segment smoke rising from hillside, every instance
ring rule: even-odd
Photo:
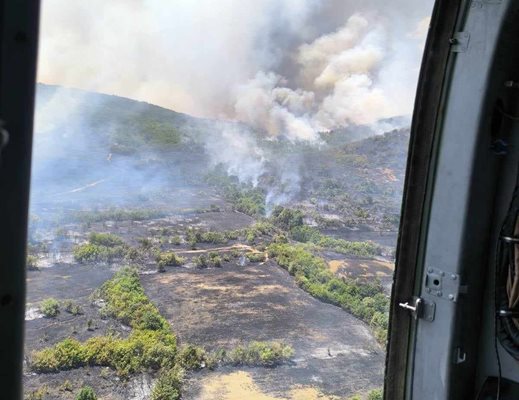
[[[119,95],[145,101],[197,116],[216,118],[238,119],[264,131],[271,136],[284,135],[292,140],[312,141],[318,139],[317,132],[351,124],[369,124],[383,118],[410,113],[424,36],[424,19],[430,12],[431,0],[399,0],[389,5],[382,1],[359,2],[340,0],[289,0],[219,1],[216,8],[214,1],[115,0],[110,2],[95,0],[85,3],[56,0],[46,0],[43,5],[42,31],[43,39],[40,54],[39,81]]]
[[[269,189],[268,202],[281,203],[296,195],[301,185],[301,161],[297,159],[278,160],[264,149],[261,141],[282,137],[292,143],[300,142],[321,146],[323,142],[320,132],[348,126],[369,125],[374,133],[396,127],[387,117],[410,115],[432,0],[395,0],[390,3],[379,0],[366,0],[361,3],[351,0],[221,0],[216,7],[214,0],[123,0],[82,2],[61,0],[44,0],[42,10],[41,42],[38,81],[137,99],[196,116],[240,121],[245,124],[212,124],[212,137],[206,137],[204,146],[212,165],[222,164],[242,181],[256,185],[268,166],[276,165],[278,184]],[[58,89],[54,98],[37,113],[36,158],[40,165],[47,165],[46,159],[63,158],[69,149],[64,149],[61,142],[45,138],[46,126],[55,127],[51,131],[65,135],[77,151],[94,146],[104,169],[94,166],[90,172],[77,169],[73,173],[88,173],[97,179],[107,174],[105,166],[109,148],[104,148],[86,133],[76,139],[69,136],[88,130],[89,121],[82,121],[81,111],[84,106],[91,108],[90,98],[69,101]],[[114,163],[109,172],[116,177],[126,173],[125,165]],[[149,176],[141,173],[135,182],[149,182]]]

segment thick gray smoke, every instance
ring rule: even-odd
[[[410,115],[432,0],[368,0],[360,2],[352,0],[200,0],[113,0],[109,2],[98,0],[84,2],[65,0],[43,0],[42,35],[38,78],[41,82],[118,95],[148,102],[197,116],[241,121],[269,140],[282,137],[294,143],[304,142],[322,145],[320,133],[337,128],[359,125],[371,125],[375,133],[392,125],[386,118]],[[208,141],[206,149],[213,157],[213,162],[227,165],[229,172],[255,184],[269,159],[248,130],[230,129],[227,125],[215,141]],[[290,171],[283,175],[283,187],[293,188],[298,185],[299,175]],[[271,198],[284,198],[285,193],[277,193]]]

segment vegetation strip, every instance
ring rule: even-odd
[[[273,243],[268,248],[269,257],[275,259],[277,263],[295,277],[296,284],[313,296],[325,302],[339,306],[369,324],[379,342],[384,342],[387,334],[389,301],[379,284],[362,283],[353,280],[341,279],[330,272],[324,260],[314,255],[302,246],[285,243]]]
[[[222,364],[260,366],[274,366],[286,361],[294,354],[290,346],[276,342],[255,342],[226,351],[222,349],[210,353],[201,347],[188,345],[178,350],[176,338],[169,325],[146,295],[140,281],[136,268],[127,267],[117,273],[99,289],[98,296],[107,303],[101,311],[104,315],[112,317],[133,328],[127,339],[114,335],[93,337],[82,343],[72,338],[67,338],[51,347],[32,353],[30,366],[34,371],[42,373],[71,369],[87,366],[107,366],[117,371],[120,376],[127,377],[133,373],[148,370],[160,371],[152,393],[152,400],[174,400],[180,398],[184,370],[195,370],[207,367],[212,368]],[[53,301],[52,310],[56,308],[58,303]]]

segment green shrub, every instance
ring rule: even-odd
[[[264,236],[269,236],[273,235],[279,231],[275,226],[268,222],[262,221],[264,222],[259,222],[247,228],[243,231],[243,235],[249,244],[253,244],[257,238]]]
[[[151,249],[153,245],[151,239],[147,238],[139,238],[138,241],[140,245],[143,249]]]
[[[177,366],[172,368],[166,369],[161,372],[153,388],[151,396],[151,400],[177,400],[181,398],[181,387],[183,382],[184,374],[183,370]]]
[[[233,230],[231,231],[226,231],[225,233],[225,237],[229,240],[236,240],[239,238],[240,232],[239,230]]]
[[[40,310],[43,314],[45,317],[50,318],[56,317],[59,313],[59,303],[56,299],[52,298],[48,298],[48,299],[43,300],[40,305]]]
[[[186,345],[178,352],[177,359],[178,364],[187,370],[197,370],[205,367],[207,363],[208,356],[205,350],[199,346],[191,345]]]
[[[182,242],[182,240],[180,236],[176,235],[171,238],[170,242],[175,245],[180,245]]]
[[[26,261],[26,266],[28,270],[31,270],[36,271],[34,270],[39,270],[38,265],[38,259],[36,256],[32,255],[28,255]]]
[[[63,307],[65,311],[73,315],[79,315],[83,314],[83,311],[81,307],[75,302],[71,300],[65,300],[63,303]]]
[[[209,232],[201,233],[199,242],[203,243],[220,244],[224,244],[228,242],[228,239],[224,233],[220,232],[217,232],[211,231]]]
[[[208,266],[211,267],[221,267],[222,265],[222,259],[220,255],[218,253],[214,252],[210,252],[208,255]]]
[[[229,352],[229,358],[231,363],[235,365],[264,366],[271,367],[282,363],[290,359],[293,354],[293,350],[291,346],[277,342],[252,342],[246,346],[239,346]]]
[[[26,400],[45,400],[49,392],[48,387],[44,385],[38,389],[31,392],[26,396]]]
[[[115,235],[108,233],[100,233],[92,232],[89,236],[89,242],[92,244],[102,246],[111,247],[124,245],[124,241],[119,237]]]
[[[303,215],[302,211],[285,208],[281,206],[276,206],[273,211],[271,217],[272,222],[277,226],[284,230],[288,231],[296,227],[303,225]]]
[[[184,264],[185,263],[185,259],[177,255],[172,251],[168,251],[166,252],[162,252],[157,255],[156,260],[157,263],[159,267],[174,266],[180,266]]]
[[[186,232],[186,241],[191,245],[198,243],[202,241],[202,235],[200,231],[191,227],[190,226]]]
[[[88,386],[85,386],[81,388],[76,397],[75,400],[97,400],[97,396],[92,388]]]
[[[382,389],[372,389],[368,394],[367,400],[383,400],[383,393]]]
[[[249,261],[254,263],[261,262],[265,261],[265,253],[258,252],[260,253],[247,253],[246,256]]]
[[[126,254],[129,249],[125,246],[120,246],[110,247],[89,243],[76,246],[74,246],[73,253],[75,260],[81,263],[92,262],[110,262],[114,260],[114,259],[123,258]]]
[[[222,259],[218,253],[214,252],[210,252],[206,255],[202,255],[193,258],[193,261],[196,267],[201,268],[206,268],[211,267],[213,268],[222,266]]]

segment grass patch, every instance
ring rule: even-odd
[[[382,287],[378,284],[363,283],[359,281],[338,278],[328,269],[325,261],[309,252],[300,245],[282,244],[271,244],[268,248],[269,256],[274,259],[283,268],[295,277],[296,283],[311,295],[325,302],[339,306],[370,325],[378,341],[383,342],[386,338],[388,323],[389,300],[383,292]]]

